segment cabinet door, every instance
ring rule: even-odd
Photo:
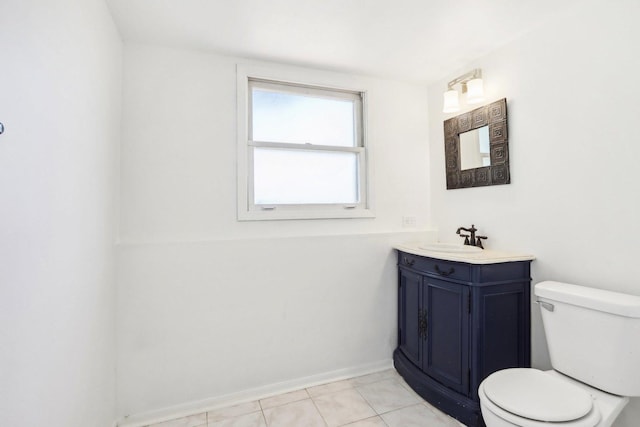
[[[426,277],[425,276],[422,302],[427,312],[427,337],[425,345],[423,360],[423,368],[426,373],[444,385],[454,390],[465,394],[469,393],[469,287]]]
[[[419,317],[422,313],[420,304],[421,296],[422,276],[400,268],[399,271],[399,302],[398,307],[399,347],[406,357],[418,367],[422,370],[422,342],[420,330],[420,319]]]
[[[530,367],[530,361],[530,286],[528,282],[497,285],[476,289],[473,302],[474,307],[472,323],[477,326],[473,333],[471,358],[475,370],[472,377],[472,384],[477,385],[489,375],[497,370],[514,367]]]

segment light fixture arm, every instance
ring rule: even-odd
[[[473,79],[482,78],[482,72],[480,68],[474,69],[460,76],[449,82],[447,86],[449,90],[453,90],[453,87],[459,83],[462,87],[462,93],[466,93],[466,83]]]

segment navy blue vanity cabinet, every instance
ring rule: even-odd
[[[394,364],[397,370],[414,390],[432,404],[470,427],[484,427],[476,388],[485,377],[499,369],[530,366],[530,261],[523,261],[489,264],[473,264],[426,257],[399,251],[398,274],[398,346],[394,353]]]

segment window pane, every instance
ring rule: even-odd
[[[327,204],[336,203],[343,204],[358,203],[358,153],[353,153],[318,151],[273,149],[267,148],[254,148],[254,204]]]
[[[253,141],[275,142],[340,146],[355,146],[354,111],[354,101],[346,99],[336,99],[316,97],[299,94],[277,92],[253,87],[252,92],[252,137]]]

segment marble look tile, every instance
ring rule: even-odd
[[[411,387],[402,377],[399,377],[398,381],[407,391],[419,401],[421,402],[425,402],[423,398],[417,393]]]
[[[237,416],[239,417],[228,418],[218,421],[213,422],[209,420],[208,427],[266,427],[266,423],[262,411],[258,411],[253,413]]]
[[[360,393],[376,412],[380,414],[405,407],[421,403],[421,401],[404,388],[397,379],[389,379],[374,383],[360,386],[356,388]]]
[[[330,427],[336,427],[356,421],[372,417],[376,415],[375,411],[369,406],[365,400],[356,389],[349,389],[334,393],[321,395],[313,398],[313,400],[324,419]]]
[[[422,401],[422,404],[434,413],[445,422],[444,426],[459,427],[466,427],[465,425],[446,414],[426,401]]]
[[[441,418],[423,404],[419,404],[382,414],[381,417],[389,427],[449,427],[445,420]]]
[[[395,369],[386,370],[362,376],[353,378],[349,381],[355,386],[369,384],[380,381],[393,378],[394,379],[401,378]]]
[[[149,427],[197,427],[206,426],[207,420],[207,413],[202,413],[200,414],[194,415],[176,419],[150,425]]]
[[[344,427],[387,427],[386,423],[378,416],[366,419],[352,423],[344,425]]]
[[[307,399],[310,397],[305,389],[299,390],[274,396],[260,400],[260,404],[263,409],[279,406],[289,403]]]
[[[436,414],[437,417],[442,420],[442,424],[440,424],[444,427],[466,427],[466,426],[457,420],[442,412],[435,408],[431,407],[431,405],[425,405],[426,407]]]
[[[255,401],[222,408],[207,412],[207,419],[209,423],[214,422],[247,414],[262,410],[258,402],[259,401]]]
[[[315,397],[319,396],[323,394],[333,393],[354,387],[353,382],[349,379],[346,380],[338,381],[308,388],[306,389],[311,397]]]
[[[304,400],[270,408],[263,410],[268,427],[326,427],[326,424],[311,399]]]

